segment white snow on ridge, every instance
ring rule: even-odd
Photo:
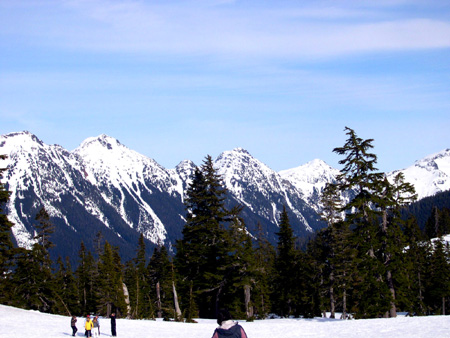
[[[450,190],[450,149],[446,149],[438,153],[430,155],[420,160],[415,162],[415,164],[405,169],[393,171],[387,175],[390,180],[401,171],[404,174],[406,182],[413,184],[419,199],[434,195],[440,192]]]
[[[0,136],[0,141],[1,153],[9,156],[1,166],[5,165],[8,169],[5,173],[5,180],[7,183],[7,187],[11,194],[7,207],[10,219],[14,224],[12,228],[12,232],[19,246],[29,249],[34,243],[33,239],[34,235],[27,230],[20,217],[27,214],[22,211],[22,205],[17,211],[13,203],[22,199],[22,191],[26,191],[29,186],[35,186],[34,191],[38,200],[45,205],[45,207],[50,216],[60,218],[67,221],[66,217],[57,209],[51,203],[55,201],[60,201],[60,196],[73,186],[72,180],[65,170],[70,165],[65,158],[66,157],[59,155],[67,151],[57,145],[50,146],[43,143],[35,136],[28,132],[21,132]],[[49,157],[54,166],[47,167]],[[17,214],[20,211],[22,215]],[[51,175],[53,179],[49,179]]]
[[[150,205],[141,198],[142,191],[136,188],[138,184],[150,194],[153,193],[147,187],[146,180],[151,180],[161,192],[172,183],[171,176],[167,171],[153,160],[130,149],[124,146],[117,140],[108,136],[103,134],[96,138],[89,138],[73,151],[73,154],[79,157],[83,163],[87,175],[87,179],[94,185],[104,184],[108,185],[111,184],[120,194],[120,203],[117,205],[107,194],[102,193],[103,198],[118,211],[124,221],[131,227],[135,227],[143,233],[145,237],[154,243],[164,242],[167,233],[164,225],[153,210]],[[138,205],[140,210],[139,221],[137,225],[132,224],[127,214],[125,206],[125,196],[122,191],[125,190],[135,201]],[[111,196],[114,196],[111,190]]]
[[[241,148],[237,148],[231,151],[226,151],[221,154],[216,161],[215,165],[218,170],[218,174],[224,178],[227,189],[238,195],[241,190],[238,184],[240,181],[244,181],[251,186],[260,191],[269,190],[268,188],[275,190],[280,190],[282,185],[279,176],[271,169],[266,165],[253,157],[245,150]]]
[[[302,192],[305,199],[310,199],[314,194],[321,193],[326,184],[334,182],[336,178],[340,173],[339,170],[333,168],[320,159],[315,159],[301,166],[294,168],[280,171],[279,173],[282,178],[287,180],[295,186],[298,190]]]
[[[241,203],[246,206],[253,212],[277,224],[280,212],[279,207],[274,201],[282,196],[285,200],[285,203],[292,209],[299,220],[305,224],[308,231],[310,228],[303,216],[293,207],[283,183],[282,178],[274,171],[266,165],[253,157],[249,152],[241,148],[236,148],[231,151],[226,151],[221,154],[215,162],[215,166],[221,176],[228,191]],[[252,204],[254,196],[261,194],[271,205],[270,211]]]
[[[74,190],[74,183],[71,175],[78,172],[93,185],[97,186],[101,183],[114,186],[123,195],[124,189],[137,203],[140,210],[148,216],[140,215],[139,224],[134,225],[129,221],[122,201],[121,205],[114,205],[112,198],[113,194],[102,193],[104,200],[118,210],[124,220],[132,227],[140,228],[146,237],[153,242],[158,243],[164,240],[166,236],[166,231],[164,225],[151,208],[141,197],[141,191],[137,188],[137,184],[147,189],[145,180],[151,180],[155,187],[162,191],[175,182],[164,168],[160,166],[154,161],[127,148],[118,141],[105,135],[85,140],[82,145],[71,153],[57,145],[46,145],[34,135],[28,132],[20,132],[1,136],[0,141],[1,154],[7,154],[8,158],[1,164],[8,166],[9,170],[5,172],[5,179],[8,188],[12,193],[8,207],[10,220],[15,223],[12,231],[19,245],[27,248],[31,246],[33,234],[29,233],[22,222],[18,211],[13,205],[14,201],[19,201],[23,191],[27,191],[31,185],[37,198],[35,203],[43,203],[50,216],[61,218],[68,226],[74,228],[68,222],[66,217],[52,204],[60,201],[63,194],[72,195],[79,204],[85,206],[86,211],[101,221],[105,226],[110,227],[108,220],[98,207],[98,202],[84,196],[83,192]],[[148,194],[153,193],[148,188]]]
[[[174,182],[177,182],[173,186],[169,188],[169,193],[173,194],[176,193],[181,197],[181,201],[184,202],[184,192],[187,187],[191,181],[191,176],[195,170],[196,166],[192,161],[188,160],[183,160],[173,169],[168,169],[167,171]]]

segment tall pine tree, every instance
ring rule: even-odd
[[[79,295],[78,297],[80,304],[80,314],[83,315],[96,312],[97,306],[97,294],[95,290],[97,277],[98,276],[96,264],[93,256],[91,252],[87,250],[83,242],[81,242],[80,249],[78,254],[79,258],[78,266],[75,273]]]
[[[273,290],[273,298],[272,303],[275,307],[275,311],[282,316],[289,316],[294,314],[298,299],[296,299],[296,289],[298,281],[296,280],[297,260],[296,250],[294,245],[295,239],[293,233],[285,206],[280,215],[279,231],[275,234],[278,236],[278,241],[275,262],[275,286]]]
[[[186,222],[182,232],[183,238],[177,243],[176,266],[178,271],[184,278],[182,285],[184,293],[184,299],[188,299],[190,294],[194,296],[200,316],[206,318],[215,318],[219,307],[224,285],[223,267],[226,254],[226,245],[225,224],[228,220],[229,214],[225,207],[226,190],[222,186],[221,177],[216,173],[211,156],[207,156],[201,168],[196,169],[186,193],[185,204],[187,213]]]
[[[76,282],[71,266],[70,261],[67,256],[65,265],[63,261],[60,256],[57,261],[58,269],[54,275],[55,283],[57,287],[55,291],[57,299],[57,309],[58,313],[59,313],[71,316],[72,314],[76,315],[80,313],[80,307],[78,295],[78,290]]]
[[[390,309],[385,315],[391,317],[396,317],[397,313],[396,290],[396,281],[400,281],[403,277],[401,276],[405,273],[403,257],[403,250],[406,245],[402,230],[403,224],[401,217],[401,209],[409,203],[416,199],[414,187],[411,184],[404,181],[404,175],[400,173],[395,176],[392,184],[385,178],[378,186],[379,190],[375,196],[376,206],[381,213],[380,230],[380,237],[381,245],[379,257],[385,268],[385,279],[390,292]]]
[[[358,273],[353,283],[354,287],[352,295],[353,310],[358,318],[377,317],[386,313],[391,305],[391,293],[385,281],[386,270],[384,265],[379,258],[382,247],[379,235],[380,230],[379,221],[381,214],[376,207],[377,198],[376,194],[382,181],[384,174],[376,172],[377,156],[371,152],[373,139],[364,140],[358,137],[353,129],[346,127],[347,140],[344,146],[336,148],[332,151],[346,157],[338,162],[344,166],[338,178],[338,187],[341,192],[355,195],[342,209],[346,214],[346,220],[353,232],[353,244],[356,249],[357,255],[355,261]]]
[[[105,242],[103,252],[100,256],[99,267],[98,265],[99,277],[97,280],[97,295],[98,299],[97,308],[98,313],[108,316],[113,312],[125,315],[128,315],[125,301],[122,271],[122,266],[117,248],[113,248],[106,240]]]
[[[274,271],[275,249],[268,240],[266,235],[263,231],[262,226],[259,222],[257,225],[255,246],[254,250],[255,260],[255,281],[253,293],[255,316],[260,319],[265,318],[270,312],[272,307],[271,304],[271,293],[272,279],[274,275]]]
[[[322,193],[320,202],[321,206],[321,219],[327,223],[328,227],[318,233],[315,239],[308,248],[308,252],[314,251],[313,255],[316,259],[318,268],[322,277],[321,286],[323,290],[321,295],[327,294],[329,298],[329,304],[330,318],[335,318],[336,304],[336,272],[337,266],[342,265],[342,261],[335,259],[343,248],[337,248],[338,244],[342,244],[338,240],[346,240],[342,237],[338,237],[335,224],[342,221],[341,211],[342,203],[337,185],[331,183],[327,183]],[[323,304],[322,308],[328,308]]]
[[[252,240],[246,228],[244,220],[239,215],[241,211],[240,206],[231,211],[233,215],[231,224],[228,230],[228,254],[225,259],[224,274],[224,281],[226,282],[223,300],[221,302],[221,308],[227,308],[232,312],[234,317],[246,318],[248,320],[254,319],[254,309],[252,293],[255,284],[256,272],[255,258],[252,244]]]

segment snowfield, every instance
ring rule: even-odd
[[[365,338],[400,337],[408,337],[439,338],[450,337],[450,317],[442,316],[416,317],[408,317],[400,316],[392,319],[345,320],[319,318],[311,319],[273,319],[251,322],[239,321],[246,331],[249,338],[280,338],[303,337],[326,337],[341,338],[361,337]],[[70,317],[66,316],[52,315],[0,305],[0,337],[28,338],[53,337],[70,337],[72,332],[70,325]],[[197,324],[144,320],[135,320],[117,319],[117,336],[127,338],[153,337],[158,338],[211,338],[217,325],[215,320],[199,319]],[[101,319],[101,337],[111,337],[109,319]],[[79,330],[77,334],[79,338],[84,338],[84,318],[78,318],[77,326]]]

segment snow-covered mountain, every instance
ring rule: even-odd
[[[152,160],[129,149],[116,140],[105,135],[88,139],[72,152],[68,151],[57,145],[46,145],[31,133],[24,132],[5,135],[0,137],[0,153],[8,155],[6,162],[7,169],[4,179],[5,186],[12,194],[7,209],[10,220],[15,224],[12,231],[18,245],[24,247],[31,246],[34,233],[34,218],[39,209],[44,206],[56,227],[56,233],[52,238],[62,255],[74,256],[79,249],[80,241],[84,242],[88,248],[92,247],[93,239],[97,232],[101,232],[104,238],[112,244],[120,247],[122,252],[128,252],[128,256],[134,254],[139,234],[143,233],[149,243],[157,244],[174,242],[180,236],[183,223],[184,207],[182,203],[183,181],[190,174],[188,165],[172,170],[166,170]]]
[[[266,165],[253,157],[245,150],[241,148],[237,148],[231,151],[225,151],[215,160],[215,166],[222,178],[225,186],[234,199],[242,205],[246,207],[246,209],[260,217],[260,219],[275,225],[278,224],[280,214],[284,205],[290,215],[290,221],[295,233],[301,236],[314,231],[323,226],[317,219],[317,215],[313,208],[302,198],[302,192],[297,189],[291,182],[282,178],[279,173],[275,172]],[[272,237],[277,230],[274,228],[267,231]]]
[[[320,196],[326,184],[334,182],[339,174],[339,170],[333,168],[320,159],[315,159],[301,166],[291,169],[280,171],[279,173],[282,178],[291,182],[298,191],[302,194],[301,197],[312,207],[318,212],[319,210],[319,204]]]
[[[181,236],[185,213],[183,196],[196,165],[190,160],[182,161],[175,169],[166,169],[153,160],[128,148],[112,137],[104,135],[87,139],[76,149],[70,152],[57,145],[46,145],[29,131],[4,135],[0,137],[0,153],[9,156],[0,166],[8,167],[3,181],[12,194],[6,209],[10,220],[14,223],[13,232],[17,244],[23,247],[30,247],[33,243],[35,215],[44,205],[57,229],[52,239],[57,246],[57,255],[76,257],[82,240],[89,250],[93,245],[93,239],[98,231],[113,245],[119,246],[124,258],[132,258],[135,253],[138,237],[142,233],[151,247],[163,243],[171,247]],[[231,206],[239,204],[244,207],[242,215],[250,232],[255,231],[257,222],[261,225],[270,240],[275,244],[280,212],[286,207],[294,233],[298,236],[305,236],[324,226],[317,218],[319,196],[326,183],[334,181],[339,172],[320,160],[314,160],[297,168],[276,172],[241,148],[221,153],[214,163],[228,191],[227,205]],[[407,180],[416,186],[421,198],[442,190],[450,189],[450,149],[416,162],[414,166],[403,170]]]
[[[411,166],[405,169],[394,171],[388,174],[388,177],[392,177],[401,172],[404,174],[406,181],[414,185],[419,199],[434,195],[440,192],[450,190],[450,149],[446,149],[438,153],[430,155],[422,159],[417,161]]]

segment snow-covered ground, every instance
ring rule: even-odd
[[[408,337],[439,338],[450,337],[450,317],[442,316],[418,317],[399,317],[392,319],[345,320],[317,318],[313,319],[272,319],[248,323],[244,321],[239,322],[245,329],[249,338],[327,337],[341,338],[361,337],[365,338],[400,337]],[[6,306],[0,304],[0,337],[28,338],[53,337],[71,337],[70,317],[45,314],[34,311],[28,311]],[[144,320],[133,320],[117,319],[117,334],[119,338],[189,338],[211,338],[217,323],[213,320],[200,319],[197,324]],[[108,319],[101,319],[101,337],[110,337],[110,323]],[[78,330],[77,337],[84,338],[84,318],[78,318]]]

